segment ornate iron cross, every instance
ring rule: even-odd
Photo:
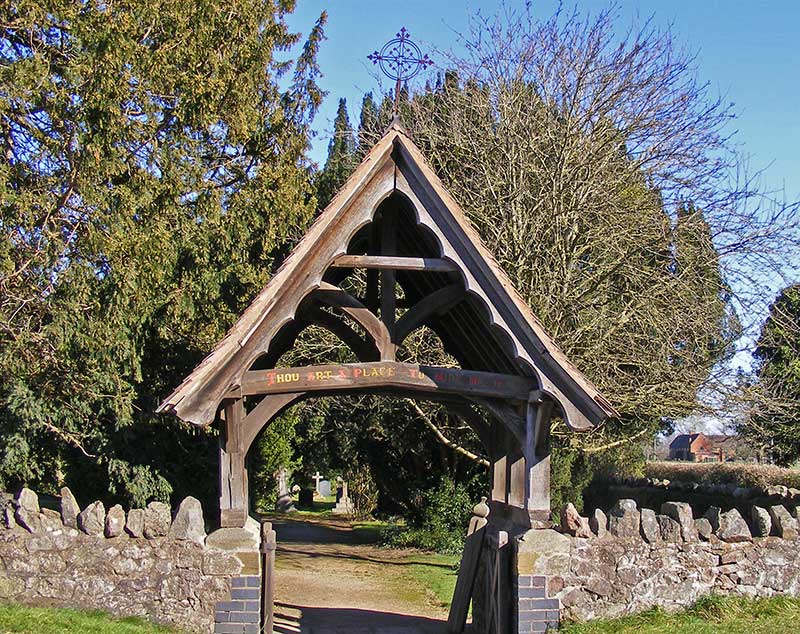
[[[418,46],[410,38],[410,33],[403,26],[395,38],[386,43],[380,51],[375,50],[372,54],[367,56],[374,64],[379,66],[382,72],[388,77],[396,80],[395,95],[395,105],[394,110],[397,115],[400,91],[402,82],[412,78],[421,71],[434,63],[426,54],[422,54]]]

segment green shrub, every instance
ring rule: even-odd
[[[384,534],[384,542],[394,547],[413,547],[445,554],[460,554],[463,548],[466,531],[472,514],[471,510],[474,505],[466,485],[454,482],[451,478],[444,477],[436,488],[424,492],[422,498],[424,503],[419,522],[406,527],[388,529]]]
[[[784,468],[774,466],[745,463],[697,463],[668,461],[670,462],[648,462],[645,466],[645,477],[674,481],[693,482],[708,484],[734,484],[741,487],[757,488],[762,489],[769,486],[783,485],[787,487],[800,489],[800,470]]]
[[[345,475],[345,479],[348,483],[348,491],[353,507],[353,516],[357,519],[366,519],[370,518],[377,507],[379,491],[368,465],[359,465],[349,470]]]

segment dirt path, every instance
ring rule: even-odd
[[[410,572],[414,562],[414,551],[386,549],[361,541],[348,522],[336,519],[307,519],[300,520],[272,519],[278,541],[276,557],[276,632],[282,634],[431,634],[443,632],[448,612]]]

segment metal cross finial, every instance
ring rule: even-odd
[[[374,64],[379,66],[382,72],[388,77],[396,80],[395,97],[395,113],[396,115],[399,102],[399,95],[402,82],[410,79],[429,66],[434,64],[427,54],[422,54],[418,46],[410,38],[410,33],[403,26],[395,38],[386,43],[380,51],[375,50],[372,54],[367,56]]]

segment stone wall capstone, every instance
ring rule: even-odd
[[[188,498],[181,503],[173,519],[168,505],[153,502],[145,509],[132,509],[126,514],[122,507],[114,506],[106,512],[102,504],[96,501],[81,511],[69,489],[62,490],[61,512],[40,508],[38,498],[33,491],[22,489],[3,509],[0,533],[0,601],[37,606],[52,606],[105,611],[115,616],[137,616],[189,632],[225,634],[254,634],[259,631],[260,605],[258,600],[261,582],[257,539],[252,538],[254,526],[242,530],[251,538],[232,545],[225,528],[206,537],[202,508],[196,499]]]

